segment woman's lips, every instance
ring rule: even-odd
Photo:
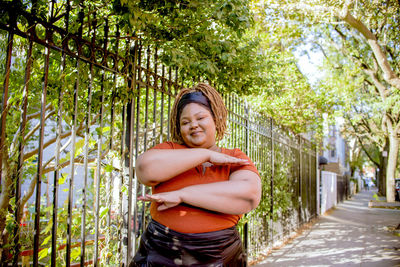
[[[201,133],[201,131],[194,131],[196,132],[192,132],[191,135],[194,136],[192,135],[197,135]]]

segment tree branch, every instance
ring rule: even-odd
[[[366,39],[372,50],[384,75],[384,78],[389,84],[398,89],[400,89],[400,79],[392,69],[385,53],[380,46],[376,37],[363,23],[350,14],[349,8],[353,2],[351,0],[347,0],[346,3],[341,10],[323,6],[313,6],[306,4],[283,5],[278,9],[287,11],[288,10],[298,10],[301,12],[310,12],[315,14],[322,13],[327,13],[332,14],[336,16],[348,24],[353,28],[357,30]]]
[[[25,134],[24,141],[25,142],[38,130],[40,126],[40,122],[38,122],[36,126],[33,128],[31,130],[26,136]],[[45,117],[45,121],[46,120],[52,115],[55,113],[55,110],[52,110],[52,111],[48,113]],[[34,117],[30,118],[33,119],[33,118]]]
[[[376,71],[370,69],[365,67],[362,68],[363,72],[370,77],[372,81],[374,86],[377,90],[383,102],[385,101],[389,93],[389,91],[378,79]]]
[[[350,14],[348,8],[351,2],[352,1],[347,0],[346,4],[342,10],[338,14],[339,18],[348,23],[352,27],[361,33],[367,40],[375,56],[380,67],[384,74],[384,78],[389,84],[398,89],[400,89],[400,79],[392,69],[390,65],[386,55],[380,46],[376,37],[362,22],[358,20]]]
[[[373,159],[373,158],[368,151],[364,145],[360,137],[356,134],[356,136],[363,150],[366,154],[367,156],[371,161],[372,162],[377,166],[379,166],[379,163]],[[348,116],[345,116],[345,117],[349,122],[353,129],[355,133],[357,133],[357,131],[354,125],[351,120]]]
[[[7,210],[8,208],[10,195],[10,191],[12,183],[12,180],[10,170],[12,169],[9,165],[7,149],[5,149],[1,151],[1,160],[3,161],[2,166],[2,175],[1,184],[0,205],[0,213]],[[1,218],[3,216],[1,215],[0,215]]]
[[[56,170],[56,166],[51,166],[47,168],[46,167],[43,171],[43,174],[45,174],[49,172],[55,171]],[[81,156],[74,159],[74,163],[84,163],[84,158],[85,157]],[[59,169],[61,169],[69,165],[70,163],[70,161],[66,161],[59,165]],[[108,149],[101,154],[100,158],[102,159],[108,154],[110,150]],[[88,163],[93,162],[97,160],[97,157],[93,157],[95,158],[88,159]],[[95,149],[91,151],[95,151],[97,149]]]
[[[41,113],[40,109],[39,111],[31,114],[27,115],[27,121],[32,120],[32,119],[40,117]],[[52,108],[52,104],[50,102],[46,107],[45,111],[47,111],[51,106]]]
[[[59,152],[60,153],[62,153],[69,145],[72,141],[72,138],[69,138],[67,142],[62,146]],[[55,156],[54,156],[48,160],[43,166],[43,168],[47,166],[51,161],[55,159]]]
[[[374,61],[374,70],[369,67],[364,61],[363,63],[359,57],[352,56],[358,62],[362,69],[365,74],[366,74],[372,79],[374,86],[381,97],[383,101],[385,101],[390,92],[389,91],[380,81],[377,74],[378,70],[377,62],[375,58]],[[344,33],[343,33],[336,27],[335,26],[335,30],[344,41],[346,41],[346,37]],[[344,54],[350,54],[350,52],[344,47],[340,50],[344,50]],[[331,41],[333,42],[332,38]]]
[[[33,150],[28,152],[23,155],[23,159],[24,161],[28,159],[39,152],[39,148],[37,148]],[[47,147],[57,141],[57,135],[49,140],[43,145],[43,149],[47,148]],[[61,134],[60,138],[63,139],[71,135],[72,131],[68,131],[70,132],[65,132]]]
[[[38,149],[38,148],[24,154],[24,160],[26,160],[28,159],[39,152]],[[56,142],[57,138],[57,136],[54,136],[53,138],[49,140],[44,144],[43,149],[47,148],[47,147]],[[82,121],[76,131],[77,136],[78,135],[81,134],[84,129],[84,126],[83,121]],[[72,131],[68,131],[61,134],[60,138],[63,139],[71,135],[72,133]],[[97,119],[100,115],[101,114],[97,114],[93,119],[90,125],[93,125]]]
[[[36,179],[32,179],[30,185],[26,194],[22,197],[20,201],[21,205],[21,209],[22,211],[24,207],[32,195],[35,189],[36,185]],[[43,175],[49,172],[55,171],[55,166],[53,166],[43,169]],[[74,159],[74,163],[84,163],[84,157],[79,157]],[[59,165],[59,169],[61,169],[69,165],[71,161],[67,161]],[[108,154],[109,150],[107,149],[102,153],[101,158],[101,159],[105,157]],[[89,163],[97,160],[97,157],[88,160]]]
[[[20,134],[24,129],[19,128],[19,132],[18,130],[14,135],[13,140],[11,143],[10,150],[10,152],[12,155],[16,152],[14,150],[17,146],[17,141]],[[41,112],[40,111],[35,113],[34,113],[27,116],[26,121],[27,121],[31,120],[40,116]],[[53,110],[46,115],[46,119],[50,116],[54,114],[55,111]],[[53,106],[50,104],[49,103],[46,107],[46,111]],[[39,124],[35,127],[34,131],[36,131],[40,126],[40,124]],[[32,132],[33,133],[28,133],[31,135],[34,133]],[[28,139],[30,137],[29,135]],[[25,139],[24,141],[26,141]]]

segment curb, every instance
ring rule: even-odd
[[[395,209],[400,209],[400,202],[390,202],[380,201],[370,200],[368,204],[368,207],[371,208],[378,208]]]

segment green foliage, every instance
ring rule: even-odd
[[[264,114],[271,117],[279,124],[287,127],[296,133],[308,133],[313,132],[316,140],[322,137],[322,133],[323,113],[327,113],[332,109],[334,102],[330,93],[311,86],[309,80],[299,71],[297,60],[294,54],[301,39],[304,29],[299,25],[291,25],[289,21],[285,21],[285,16],[280,12],[276,12],[272,7],[265,10],[259,11],[257,23],[253,35],[257,36],[262,40],[260,46],[264,54],[266,67],[262,71],[261,75],[265,76],[266,81],[261,89],[264,93],[248,96],[252,106],[256,107]]]
[[[263,57],[259,54],[258,39],[247,34],[253,23],[253,16],[250,10],[249,1],[243,0],[233,1],[114,1],[115,12],[122,16],[125,25],[130,25],[131,32],[143,38],[144,43],[156,43],[161,54],[160,58],[166,65],[179,68],[189,81],[193,77],[216,82],[225,92],[236,92],[240,94],[248,93],[255,88],[261,86],[264,79],[260,74],[259,68],[263,68]]]
[[[283,29],[290,33],[285,35],[286,44],[296,47],[304,41],[313,43],[313,49],[321,52],[325,59],[320,69],[322,80],[316,85],[318,93],[330,97],[336,112],[330,112],[330,116],[342,116],[346,119],[343,129],[345,135],[350,138],[356,138],[361,145],[368,158],[382,169],[380,162],[380,153],[387,144],[388,133],[397,129],[400,122],[399,117],[399,85],[392,82],[399,79],[400,71],[398,63],[400,54],[397,44],[400,36],[398,19],[400,10],[398,1],[391,0],[385,1],[332,1],[328,0],[310,1],[303,1],[289,0],[284,2],[271,0],[264,3],[267,8],[267,18],[272,19],[280,19]],[[376,38],[378,46],[373,45]],[[350,18],[358,23],[352,23]]]
[[[53,219],[52,217],[53,205],[48,206],[42,205],[40,218],[41,224],[41,232],[39,258],[42,262],[47,262],[50,266],[51,245],[52,237]],[[68,209],[68,201],[65,201],[62,206],[58,207],[57,222],[57,235],[56,239],[57,243],[57,266],[61,266],[65,265],[65,249],[59,249],[66,245],[69,218]],[[118,259],[106,251],[115,251],[119,241],[113,237],[110,243],[106,247],[102,236],[107,235],[115,235],[115,226],[107,226],[107,218],[110,211],[108,207],[104,206],[100,206],[99,219],[99,233],[101,246],[104,251],[100,252],[110,255],[111,263],[116,263]],[[81,254],[80,244],[73,240],[80,240],[81,235],[82,217],[82,208],[74,207],[70,216],[72,217],[71,228],[71,237],[73,241],[71,251],[71,262],[79,262]],[[34,206],[30,205],[27,209],[29,211],[23,222],[29,222],[21,230],[20,244],[22,245],[22,250],[32,249],[33,239],[33,227],[30,223],[33,219]],[[85,256],[87,258],[93,257],[94,249],[94,245],[88,236],[96,234],[94,230],[95,220],[95,210],[89,208],[86,212],[85,229],[87,236],[87,242]],[[87,203],[88,207],[94,207],[95,185],[91,182],[87,190]],[[99,193],[101,203],[106,203],[108,200],[108,194],[102,182]],[[9,216],[10,233],[13,232],[15,220]],[[67,175],[63,174],[59,181],[60,187],[63,183]],[[81,203],[81,199],[76,202]],[[102,181],[107,182],[103,178]]]
[[[297,179],[291,171],[296,161],[292,158],[288,158],[288,154],[285,154],[285,150],[289,148],[282,146],[275,146],[274,171],[271,175],[272,170],[270,165],[268,165],[268,170],[259,173],[262,178],[262,199],[258,207],[247,215],[242,224],[250,220],[253,222],[261,219],[272,218],[273,221],[281,221],[283,215],[288,215],[289,214],[298,207],[295,188]],[[273,190],[271,193],[271,179],[273,179]],[[271,215],[271,204],[273,203],[272,209],[273,213]]]
[[[273,116],[278,123],[291,127],[297,132],[305,132],[319,127],[314,125],[316,114],[330,105],[324,94],[315,93],[298,70],[291,48],[279,34],[290,32],[278,24],[271,23],[262,29],[260,19],[254,16],[252,2],[243,0],[221,1],[120,1],[105,1],[72,1],[69,19],[69,32],[78,35],[82,26],[82,39],[91,40],[96,21],[96,45],[103,46],[105,38],[104,25],[108,18],[111,35],[116,33],[116,23],[120,26],[121,36],[118,53],[124,57],[133,46],[124,38],[133,35],[141,37],[142,53],[141,64],[145,65],[145,49],[148,44],[151,50],[158,48],[160,61],[178,70],[179,84],[188,86],[198,79],[215,83],[221,91],[253,95],[252,101],[265,114]],[[110,192],[106,184],[115,178],[115,172],[123,172],[124,160],[128,159],[121,141],[124,128],[123,113],[127,116],[126,104],[132,99],[139,108],[134,107],[133,130],[139,134],[130,133],[131,140],[135,148],[134,157],[157,142],[167,139],[168,96],[145,86],[144,82],[148,80],[155,83],[161,82],[143,71],[139,73],[140,87],[129,88],[128,78],[131,74],[123,75],[114,73],[70,56],[63,57],[61,51],[51,49],[49,54],[48,85],[44,87],[46,48],[40,44],[34,42],[32,52],[32,74],[28,86],[27,126],[23,138],[19,132],[25,82],[25,69],[28,54],[29,40],[15,35],[10,80],[9,110],[7,114],[7,142],[10,146],[9,158],[11,173],[15,175],[19,144],[25,144],[24,153],[23,182],[32,185],[36,178],[38,161],[39,120],[42,103],[43,88],[47,89],[47,117],[45,121],[45,143],[42,184],[50,183],[47,173],[53,174],[55,142],[58,135],[58,111],[61,107],[61,143],[59,192],[68,192],[72,176],[67,172],[72,158],[77,163],[74,176],[82,170],[83,156],[88,148],[88,162],[100,164],[100,174],[89,164],[88,188],[84,188],[87,198],[87,207],[85,233],[94,234],[95,203],[96,193],[100,195],[100,213],[99,231],[108,241],[103,243],[101,264],[105,266],[119,263],[120,256],[113,253],[121,241],[116,229],[121,230],[120,214],[109,226],[107,219],[119,203],[110,203]],[[263,203],[244,219],[273,217],[274,221],[282,214],[288,214],[296,204],[293,200],[294,191],[286,191],[290,180],[289,170],[292,163],[284,161],[284,153],[276,148],[277,160],[274,170],[274,214],[270,214],[271,189],[270,184],[271,168],[267,167],[260,171],[263,177]],[[74,199],[71,213],[72,223],[68,225],[68,207],[66,202],[58,208],[57,247],[65,245],[68,226],[72,228],[71,239],[80,240],[82,219],[82,194],[73,188]],[[42,197],[40,255],[41,261],[48,262],[51,254],[52,206],[46,206]],[[34,6],[25,1],[20,3],[28,11],[48,20],[48,1],[36,1]],[[55,2],[55,16],[61,18],[54,23],[59,27],[65,29],[64,18],[66,1]],[[33,235],[31,229],[22,235],[23,250],[31,248]],[[16,224],[14,214],[8,213],[6,230],[12,234]],[[57,251],[57,265],[65,265],[65,250]],[[234,132],[237,146],[245,147],[245,141],[240,132]],[[6,51],[7,34],[1,29],[0,40],[2,51]],[[128,195],[128,179],[121,178],[120,192]],[[70,143],[71,129],[78,129],[74,152]],[[74,247],[71,251],[73,261],[79,261],[80,247]],[[116,39],[114,35],[107,44],[110,51],[115,51]],[[34,206],[28,203],[29,221],[34,219]],[[42,38],[45,34],[44,27],[37,27],[37,34]],[[1,77],[4,81],[5,65],[0,63]],[[86,250],[86,257],[92,258],[93,248]],[[17,25],[25,29],[29,25],[21,20]],[[99,179],[100,187],[95,189],[94,176]],[[80,25],[79,10],[86,15]],[[68,41],[69,46],[74,52],[77,46]],[[154,61],[150,59],[150,69],[154,70]],[[23,195],[29,199],[33,190]],[[0,59],[5,62],[4,53],[0,53]],[[144,209],[143,203],[134,208]],[[164,131],[159,130],[163,121]],[[102,122],[98,119],[102,110]],[[15,204],[10,200],[10,207]],[[100,135],[102,143],[99,147]]]
[[[375,193],[373,196],[373,198],[376,200],[374,201],[380,202],[381,202],[381,201],[378,195]]]

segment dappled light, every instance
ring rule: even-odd
[[[334,210],[323,216],[309,229],[300,236],[284,247],[278,250],[273,250],[264,261],[260,262],[257,266],[274,266],[278,265],[287,266],[395,266],[400,263],[399,252],[400,237],[395,235],[389,227],[398,225],[400,216],[400,210],[375,209],[367,208],[368,202],[372,197],[371,192],[362,192],[350,199],[339,204]]]

